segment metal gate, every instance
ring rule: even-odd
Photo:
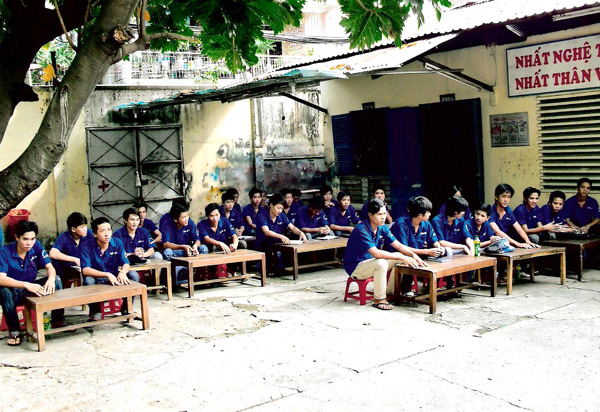
[[[87,128],[87,145],[89,172],[89,181],[92,219],[102,216],[109,218],[115,229],[122,226],[122,212],[136,201],[142,199],[149,205],[147,217],[157,223],[161,216],[170,209],[172,199],[184,196],[184,176],[181,131],[181,125],[164,125],[162,126],[134,126],[107,128]]]

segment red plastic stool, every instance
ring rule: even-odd
[[[367,290],[367,285],[373,281],[373,277],[362,280],[355,279],[351,277],[348,277],[345,293],[344,301],[346,302],[348,298],[354,299],[359,301],[361,305],[366,305],[367,300],[371,300],[374,299],[373,292]],[[349,292],[349,287],[354,281],[358,287],[358,291],[353,292]]]
[[[25,318],[25,308],[22,304],[16,307],[20,328],[22,331],[26,329]],[[6,320],[4,316],[2,316],[1,319],[0,327],[0,331],[7,331],[8,327],[6,323]],[[33,319],[35,319],[35,311],[31,311],[32,320]],[[36,329],[35,322],[33,322],[34,331]]]

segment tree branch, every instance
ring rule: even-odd
[[[139,30],[138,32],[140,37],[144,38],[146,35],[146,27],[145,16],[147,5],[147,0],[142,0],[141,3],[139,18]]]
[[[64,33],[72,49],[77,52],[78,48],[74,45],[73,41],[67,30],[61,15],[57,1],[58,0],[53,0],[56,11],[57,14]]]
[[[114,55],[111,64],[114,64],[122,60],[124,57],[141,50],[147,49],[146,48],[152,39],[153,40],[161,38],[165,38],[173,40],[189,41],[190,42],[197,43],[198,39],[191,37],[175,33],[170,33],[166,32],[164,33],[156,33],[148,35],[147,34],[143,37],[140,36],[135,42],[123,45],[121,49]]]

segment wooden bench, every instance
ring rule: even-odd
[[[546,246],[559,247],[564,247],[566,250],[566,270],[575,273],[579,281],[581,281],[584,262],[583,255],[585,251],[595,251],[600,250],[600,238],[598,239],[562,240],[549,240],[542,243]]]
[[[455,292],[467,288],[479,288],[488,286],[478,283],[457,283],[454,288],[446,289],[442,291],[437,290],[437,280],[444,277],[451,276],[471,271],[492,268],[492,280],[490,288],[491,297],[495,296],[497,286],[495,272],[496,274],[496,258],[482,256],[476,257],[463,255],[452,256],[452,260],[447,262],[435,262],[427,261],[428,267],[413,268],[402,264],[396,264],[391,276],[395,276],[394,293],[394,303],[405,301],[409,301],[417,303],[429,304],[429,314],[435,314],[437,307],[437,296]],[[428,284],[429,291],[425,294],[420,294],[411,298],[403,296],[401,289],[401,275],[416,276],[420,278],[428,279]]]
[[[506,286],[508,295],[512,294],[513,272],[513,263],[517,261],[526,260],[530,260],[531,269],[530,274],[530,280],[535,281],[534,272],[534,259],[536,258],[553,255],[560,255],[560,283],[564,286],[566,272],[565,267],[565,249],[561,247],[555,247],[541,246],[540,248],[524,249],[518,248],[511,252],[495,254],[485,253],[489,256],[492,256],[505,263],[507,267],[507,281]]]
[[[257,276],[253,274],[246,274],[246,262],[251,261],[262,261],[262,267],[261,286],[266,286],[266,278],[265,255],[263,252],[241,249],[230,254],[226,254],[222,252],[203,254],[191,257],[175,257],[171,258],[171,272],[176,274],[176,267],[182,266],[188,269],[188,283],[183,287],[187,287],[190,298],[194,296],[194,286],[203,284],[220,283],[235,280],[243,280]],[[242,263],[242,275],[224,278],[206,280],[198,281],[194,281],[194,268],[201,267],[205,267],[233,263]]]
[[[155,282],[156,286],[147,286],[147,290],[159,290],[166,289],[168,301],[172,299],[172,290],[171,267],[171,263],[168,261],[160,259],[149,259],[144,263],[137,264],[131,266],[131,270],[140,271],[148,270],[152,272],[155,278]],[[160,285],[160,274],[163,268],[166,270],[166,286]]]
[[[324,240],[314,239],[304,243],[295,245],[293,244],[288,245],[279,243],[275,245],[275,248],[281,251],[285,261],[286,256],[291,257],[292,265],[291,267],[285,267],[285,271],[292,271],[294,281],[298,279],[298,271],[302,268],[317,267],[335,263],[339,263],[343,260],[337,256],[338,249],[345,248],[347,245],[348,238],[341,237],[336,239]],[[334,257],[332,261],[319,262],[301,265],[299,265],[298,254],[328,250],[334,249]]]
[[[38,351],[45,351],[45,335],[48,335],[80,328],[96,326],[101,324],[119,322],[125,320],[129,322],[138,315],[132,311],[132,297],[140,296],[142,326],[144,330],[149,329],[149,317],[147,303],[147,290],[145,286],[133,281],[131,285],[117,286],[102,284],[58,290],[54,294],[38,297],[27,297],[24,301],[27,335],[38,341]],[[130,313],[126,315],[114,316],[98,321],[90,321],[83,323],[61,327],[45,331],[43,319],[44,312],[71,307],[117,299],[126,297]],[[35,317],[36,333],[33,332],[31,310],[35,311]]]

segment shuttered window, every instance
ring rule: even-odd
[[[543,96],[537,98],[538,121],[541,157],[541,167],[542,187],[544,191],[560,190],[567,191],[573,191],[575,183],[580,177],[588,177],[594,182],[600,182],[600,91],[586,93]]]

